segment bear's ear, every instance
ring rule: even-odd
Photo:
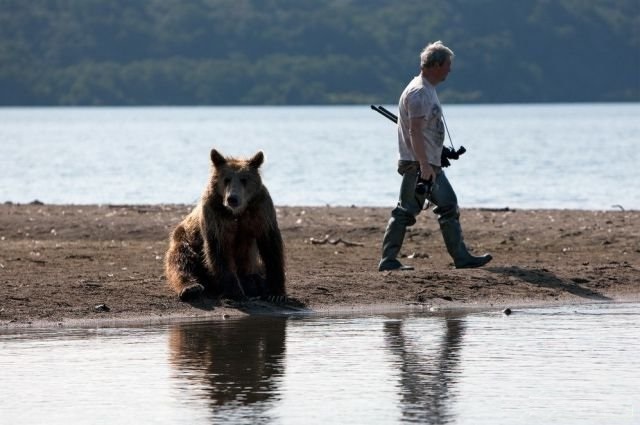
[[[225,164],[226,160],[216,149],[212,149],[210,153],[211,160],[214,166],[217,168]]]
[[[262,151],[258,151],[249,161],[249,165],[253,168],[258,168],[263,164],[264,160],[264,155]]]

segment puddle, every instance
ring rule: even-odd
[[[596,305],[516,310],[508,317],[497,311],[438,314],[428,313],[333,316],[253,317],[221,321],[120,328],[15,330],[0,332],[0,408],[3,424],[30,424],[45,421],[49,425],[76,423],[108,424],[121,423],[193,424],[228,423],[266,424],[331,423],[524,424],[545,423],[572,424],[640,424],[640,304],[600,304]]]

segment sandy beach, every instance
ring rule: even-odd
[[[169,289],[163,274],[163,259],[171,230],[193,206],[187,205],[44,205],[37,202],[29,204],[0,204],[0,327],[42,326],[105,325],[126,321],[152,322],[188,318],[214,318],[302,309],[314,312],[370,311],[396,309],[499,308],[559,304],[640,300],[640,211],[601,211],[561,210],[463,209],[461,219],[467,244],[475,253],[491,252],[495,260],[482,269],[456,270],[446,252],[434,214],[426,210],[406,235],[402,261],[415,267],[411,272],[377,272],[381,240],[391,208],[347,207],[277,207],[278,219],[286,250],[288,295],[296,301],[294,306],[276,306],[260,301],[236,306],[216,299],[190,304],[181,302]]]

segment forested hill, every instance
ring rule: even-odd
[[[533,102],[640,101],[640,1],[634,0],[134,0],[0,0],[0,105],[182,105],[395,103],[406,82],[418,72],[418,54],[428,41],[442,40],[456,52],[452,75],[439,88],[443,102]]]

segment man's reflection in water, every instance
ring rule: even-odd
[[[243,416],[259,416],[269,407],[267,402],[273,399],[277,391],[279,382],[277,378],[283,375],[283,361],[285,353],[285,343],[286,317],[248,317],[240,319],[206,323],[177,325],[171,330],[169,342],[170,346],[171,363],[176,369],[179,378],[189,380],[196,384],[193,388],[204,388],[214,412],[230,409],[241,409]],[[251,407],[252,413],[247,411],[246,407]]]
[[[412,321],[407,319],[384,322],[385,341],[388,348],[398,359],[400,374],[402,415],[411,422],[430,424],[445,424],[455,419],[446,410],[453,403],[452,396],[452,387],[455,383],[456,369],[460,359],[460,352],[464,328],[464,322],[461,315],[442,317],[441,321],[445,329],[441,339],[434,341],[436,346],[426,346],[404,329]]]

